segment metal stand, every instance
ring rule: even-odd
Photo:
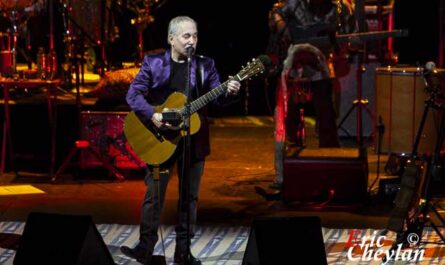
[[[442,169],[444,165],[440,165],[440,155],[443,143],[445,139],[445,122],[444,107],[436,102],[437,96],[436,92],[433,92],[429,99],[425,103],[425,107],[422,118],[416,137],[411,158],[412,159],[407,166],[402,177],[402,186],[397,195],[396,202],[396,206],[388,223],[388,227],[397,232],[397,238],[390,250],[396,250],[399,244],[401,244],[406,247],[413,244],[413,235],[417,237],[414,244],[424,243],[445,244],[445,237],[438,227],[445,227],[445,220],[438,212],[435,205],[431,200],[432,197],[430,187],[431,181]],[[439,128],[434,154],[431,161],[427,161],[426,167],[422,168],[414,163],[417,158],[417,150],[421,136],[430,108],[436,109],[442,112],[442,116]],[[440,238],[440,242],[421,242],[424,227],[430,225]],[[430,213],[434,214],[440,222],[440,226],[435,223],[431,218]],[[404,217],[407,225],[405,230],[403,229]],[[415,209],[414,215],[407,216]],[[414,188],[418,188],[416,194]],[[443,98],[445,95],[439,95]],[[406,190],[402,189],[409,188]]]
[[[150,1],[145,1],[141,1],[143,5],[141,8],[136,1],[130,4],[128,8],[138,16],[134,19],[132,19],[131,23],[136,26],[138,42],[136,59],[135,60],[136,65],[140,65],[144,57],[144,40],[143,33],[146,28],[150,23],[154,22],[154,18],[151,16],[151,12]]]
[[[355,108],[357,108],[357,144],[360,148],[363,147],[363,139],[362,112],[362,108],[366,108],[365,109],[372,118],[373,116],[371,112],[367,107],[368,100],[362,98],[362,75],[365,70],[364,64],[366,57],[366,42],[364,48],[358,56],[357,68],[356,75],[357,85],[356,83],[357,91],[357,98],[353,102],[351,107],[348,111],[345,116],[338,125],[338,129],[343,129],[342,126],[345,121]],[[357,0],[355,4],[355,14],[357,21],[359,32],[363,32],[366,30],[365,9],[364,0]]]
[[[136,26],[138,43],[135,59],[136,65],[140,65],[145,55],[144,50],[144,38],[143,34],[148,25],[154,22],[155,20],[154,16],[152,16],[152,11],[157,9],[161,7],[167,0],[148,1],[150,0],[138,0],[134,1],[128,1],[128,4],[126,6],[130,11],[136,14],[136,18],[131,20],[131,24]]]
[[[87,32],[80,24],[76,22],[70,14],[71,6],[64,2],[68,1],[64,0],[61,6],[59,11],[62,14],[65,31],[65,43],[67,46],[67,54],[66,58],[71,58],[76,55],[74,51],[71,50],[72,46],[71,45],[72,42],[79,41],[83,42],[84,40],[88,40],[90,45],[97,47],[100,51],[99,62],[96,62],[98,71],[102,76],[105,72],[106,58],[105,45],[105,41],[101,40],[96,40],[91,36]],[[84,82],[83,78],[84,68],[82,64],[81,70],[82,74],[82,85]],[[101,24],[101,31],[103,31],[104,26]],[[84,59],[80,63],[85,64]],[[79,55],[83,58],[83,54]],[[102,33],[101,38],[104,38]],[[82,40],[77,39],[82,37]],[[76,33],[78,33],[76,37]]]
[[[380,178],[380,160],[381,154],[382,136],[384,135],[385,129],[382,118],[383,117],[379,116],[379,123],[376,127],[378,134],[377,156],[377,172],[376,177],[372,184],[369,186],[368,191],[369,195],[371,193],[372,189],[375,184]]]
[[[191,112],[191,96],[192,96],[190,83],[191,69],[191,53],[187,61],[186,91],[187,95],[187,102],[185,106],[185,110],[183,126],[184,136],[183,161],[184,164],[182,173],[183,173],[182,179],[186,186],[186,191],[185,198],[186,196],[187,214],[187,223],[186,227],[187,231],[186,236],[186,250],[184,264],[187,265],[192,265],[192,255],[190,247],[190,243],[191,239],[190,234],[190,206],[189,208],[190,200],[190,172],[191,152],[190,154],[191,146],[190,122]]]
[[[124,179],[123,175],[120,173],[105,159],[93,148],[91,146],[89,141],[85,139],[82,139],[75,142],[75,146],[74,146],[57,171],[52,178],[53,183],[57,179],[59,175],[63,173],[74,156],[78,151],[83,150],[89,152],[100,161],[101,161],[107,170],[116,177],[119,181],[123,181]],[[74,68],[75,73],[76,77],[76,104],[78,112],[79,135],[81,135],[81,109],[80,86],[80,72],[79,68],[81,67],[83,59],[83,50],[81,47],[74,55],[71,59],[71,63]],[[68,71],[69,76],[70,86],[72,86],[71,70]],[[79,61],[78,57],[82,58]]]
[[[432,197],[430,187],[431,182],[442,169],[443,165],[440,165],[440,155],[443,142],[445,138],[445,116],[443,107],[433,106],[442,110],[442,117],[439,128],[439,134],[436,142],[434,154],[431,161],[427,165],[425,178],[426,183],[421,191],[423,198],[421,197],[419,209],[413,222],[410,223],[407,230],[404,234],[403,240],[407,243],[407,236],[412,232],[417,233],[419,237],[419,241],[422,237],[423,229],[426,225],[430,225],[434,229],[441,241],[437,242],[421,242],[424,243],[428,243],[445,244],[445,237],[438,228],[439,226],[430,218],[430,213],[434,214],[440,222],[440,227],[445,227],[445,221],[437,210],[435,204],[431,200]]]
[[[9,20],[10,18],[11,24],[10,34],[12,37],[12,41],[9,41],[8,42],[8,51],[10,51],[12,56],[11,61],[12,59],[12,64],[10,70],[9,68],[7,72],[1,74],[11,77],[11,76],[15,78],[13,79],[18,79],[17,70],[17,51],[18,31],[18,26],[17,22],[18,18],[18,11],[16,10],[11,10]]]
[[[357,144],[359,147],[363,147],[363,137],[362,114],[362,108],[364,108],[371,118],[374,116],[367,106],[369,101],[362,98],[362,76],[366,69],[363,64],[363,59],[361,58],[365,56],[364,52],[363,55],[359,55],[357,64],[356,79],[356,86],[357,98],[353,102],[350,108],[340,122],[337,127],[338,129],[342,129],[345,133],[349,134],[342,126],[354,109],[356,109],[357,115]]]

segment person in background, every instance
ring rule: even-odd
[[[295,105],[295,91],[286,88],[291,83],[296,84],[298,93],[307,93],[309,89],[311,94],[306,97],[312,100],[316,114],[316,118],[319,141],[319,147],[339,147],[339,142],[336,123],[337,116],[334,108],[332,92],[337,70],[341,67],[335,67],[335,54],[340,54],[340,48],[335,41],[335,34],[351,33],[357,30],[356,22],[353,16],[351,7],[346,1],[338,0],[279,0],[273,7],[269,14],[269,24],[270,32],[267,52],[276,66],[275,74],[280,75],[277,81],[275,116],[275,166],[276,176],[270,188],[281,190],[283,181],[283,164],[286,151],[295,147],[297,143],[295,128],[299,127],[300,120]],[[327,45],[307,42],[304,40],[317,36],[327,36],[330,41]]]

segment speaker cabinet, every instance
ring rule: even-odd
[[[366,151],[355,148],[325,148],[311,149],[305,148],[297,156],[284,158],[283,199],[287,202],[295,201],[304,202],[313,202],[337,204],[337,205],[364,202],[367,197],[368,167]]]
[[[77,216],[43,213],[31,213],[28,217],[26,223],[13,263],[15,265],[43,264],[58,265],[115,265],[114,261],[94,223],[91,216]]]
[[[242,265],[266,265],[289,264],[315,264],[320,265],[327,264],[326,254],[319,217],[313,216],[303,217],[260,217],[255,219],[252,224],[246,249],[243,259]]]

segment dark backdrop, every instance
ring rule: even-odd
[[[160,8],[153,10],[154,21],[144,32],[147,50],[166,46],[166,31],[169,19],[178,15],[189,15],[198,21],[200,35],[198,52],[216,59],[220,69],[224,73],[231,73],[238,70],[239,66],[248,60],[264,52],[267,42],[268,31],[267,24],[268,13],[275,0],[247,0],[239,1],[231,0],[219,1],[197,0],[182,1],[176,0],[168,0]],[[395,0],[394,15],[395,29],[408,29],[409,33],[407,37],[395,39],[395,51],[399,53],[399,63],[408,64],[423,63],[429,60],[437,61],[439,45],[439,4],[441,0],[431,0],[422,2]],[[130,27],[128,37],[123,40],[130,45],[131,35],[136,35]]]
[[[242,64],[264,52],[267,42],[268,31],[267,24],[268,13],[275,0],[245,0],[241,1],[231,0],[219,1],[197,0],[182,1],[176,0],[167,0],[165,4],[157,9],[153,10],[154,21],[144,32],[147,50],[166,46],[166,32],[168,21],[173,17],[179,15],[189,15],[198,21],[200,35],[198,52],[215,58],[223,76],[237,71]],[[399,53],[399,62],[403,64],[422,64],[429,60],[438,61],[439,37],[439,4],[441,0],[417,1],[409,1],[395,0],[394,13],[395,29],[408,29],[409,36],[395,39],[395,51]],[[136,35],[131,33],[125,40],[126,44],[130,44],[131,35]],[[127,50],[135,49],[129,46]]]
[[[167,26],[171,18],[180,15],[186,15],[195,19],[198,23],[199,39],[197,53],[214,58],[222,80],[226,80],[229,75],[235,74],[250,60],[265,52],[268,34],[267,22],[268,18],[268,13],[274,2],[273,0],[249,0],[237,1],[233,0],[219,1],[191,0],[189,1],[167,0],[164,5],[152,11],[155,21],[148,26],[144,32],[145,50],[167,47]],[[263,83],[264,78],[252,78],[249,84],[244,83],[243,87],[249,89],[248,97],[244,88],[240,101],[228,108],[211,111],[212,116],[239,114],[272,114],[271,107],[274,92],[266,89]],[[118,50],[134,51],[137,43],[136,38],[137,33],[134,28],[126,23],[126,35],[125,42],[126,48]],[[127,59],[130,54],[126,53]]]
[[[423,65],[428,61],[435,61],[437,64],[439,60],[439,27],[440,21],[439,16],[440,8],[440,0],[416,1],[411,1],[395,0],[394,13],[395,28],[402,29],[408,29],[409,35],[403,38],[395,39],[395,49],[399,54],[400,63],[414,65],[418,64]]]
[[[179,15],[187,15],[193,17],[199,24],[199,38],[198,53],[213,57],[221,74],[222,79],[226,79],[229,74],[234,74],[249,60],[265,52],[268,35],[267,21],[268,13],[275,0],[231,0],[219,1],[197,0],[182,1],[176,0],[166,0],[165,4],[158,8],[153,10],[154,22],[148,26],[144,33],[145,44],[145,51],[161,47],[166,47],[166,33],[168,22],[172,17]],[[434,61],[438,64],[439,44],[439,4],[441,0],[417,1],[411,1],[395,0],[394,11],[394,29],[408,29],[409,36],[394,39],[394,50],[398,55],[400,64],[423,66],[426,61]],[[246,99],[245,93],[239,103],[223,113],[247,113],[260,114],[272,114],[273,104],[274,86],[266,87],[262,78],[253,78],[248,85],[249,95]],[[127,61],[131,55],[130,50],[134,53],[137,41],[135,29],[122,17],[120,24],[126,31],[126,36],[122,39],[126,46],[119,51],[125,51],[124,57]]]

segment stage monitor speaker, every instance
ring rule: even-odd
[[[306,216],[302,217],[260,217],[255,219],[252,224],[249,237],[243,259],[242,265],[265,265],[288,264],[315,264],[320,265],[327,264],[327,260],[321,227],[320,218],[315,216]]]
[[[114,260],[90,216],[78,215],[80,216],[43,213],[31,213],[28,217],[26,223],[13,263],[15,265],[43,264],[52,265],[108,265],[115,264]]]
[[[306,203],[310,206],[319,209],[319,206],[334,206],[357,207],[363,204],[367,200],[368,166],[366,148],[314,148],[316,149],[304,148],[297,156],[284,158],[283,199],[287,202],[291,202],[296,201]]]

